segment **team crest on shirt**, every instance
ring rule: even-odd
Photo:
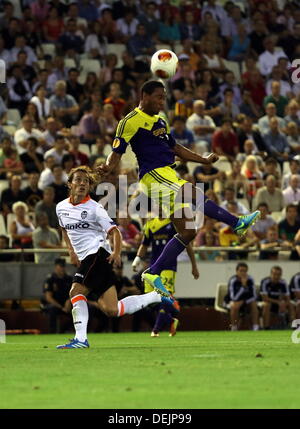
[[[84,210],[81,214],[81,218],[84,219],[86,218],[88,213],[86,213],[88,212]]]
[[[120,146],[120,140],[117,138],[115,138],[113,142],[113,148],[116,148]]]

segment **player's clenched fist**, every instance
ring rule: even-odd
[[[96,172],[101,176],[105,176],[109,174],[111,170],[109,166],[105,164],[102,164],[97,167],[96,168]]]
[[[217,161],[218,161],[219,157],[217,154],[213,153],[209,154],[205,159],[207,160],[207,164],[213,163]]]

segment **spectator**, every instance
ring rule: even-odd
[[[54,272],[48,276],[44,284],[43,298],[42,298],[41,302],[43,310],[48,313],[49,319],[49,327],[50,333],[58,333],[58,316],[61,314],[65,314],[69,315],[71,312],[71,303],[69,297],[69,293],[72,283],[72,277],[66,273],[65,266],[65,260],[61,258],[55,259]]]
[[[204,184],[204,192],[205,192],[210,188],[214,189],[215,180],[221,180],[219,181],[225,180],[226,174],[222,171],[220,171],[215,167],[211,164],[202,164],[202,165],[195,168],[193,172],[193,175],[195,183],[199,183]]]
[[[286,135],[288,146],[289,144],[290,152],[293,154],[298,154],[300,151],[300,139],[299,128],[295,122],[288,122],[286,126]]]
[[[57,135],[54,144],[53,148],[48,150],[44,155],[44,159],[46,160],[49,156],[53,156],[58,164],[61,164],[63,156],[68,153],[66,149],[66,140],[64,136],[62,135]]]
[[[294,246],[295,242],[295,238],[297,233],[300,228],[300,222],[298,216],[298,211],[296,206],[292,204],[288,204],[286,208],[286,217],[278,224],[279,235],[282,240],[290,243],[290,246]],[[296,251],[292,251],[290,259],[295,260],[299,259]]]
[[[48,69],[44,68],[40,68],[37,74],[37,79],[35,79],[35,81],[32,87],[32,92],[35,93],[37,93],[36,92],[40,86],[44,87],[46,92],[46,96],[48,97],[50,96],[52,92],[52,88],[50,87],[49,78],[50,73]]]
[[[178,144],[180,144],[192,150],[194,149],[194,138],[193,133],[189,130],[187,129],[186,124],[184,117],[180,116],[175,116],[173,119],[171,133],[172,136]]]
[[[24,193],[21,189],[22,180],[20,176],[16,175],[13,175],[10,179],[9,188],[3,190],[1,198],[1,210],[4,216],[5,216],[9,213],[11,213],[12,207],[15,202],[22,201],[24,198]]]
[[[230,309],[231,331],[238,331],[239,319],[239,315],[244,305],[248,306],[250,312],[253,330],[257,331],[259,328],[258,320],[257,295],[254,279],[248,274],[248,265],[243,262],[239,262],[236,267],[236,274],[229,279],[228,286],[228,292],[230,303]]]
[[[276,187],[281,187],[281,174],[279,164],[276,160],[275,158],[268,158],[265,160],[264,167],[263,180],[266,180],[269,175],[273,175],[276,179]]]
[[[49,222],[47,214],[43,212],[39,212],[36,217],[37,228],[34,230],[32,235],[33,245],[34,248],[49,249],[61,249],[61,243],[58,232],[54,229],[49,227]],[[61,255],[58,253],[35,253],[35,262],[39,264],[40,263],[52,263]]]
[[[33,2],[32,1],[30,5],[32,16],[39,22],[43,22],[45,21],[47,17],[49,12],[50,6],[46,1],[47,0],[37,0]]]
[[[279,236],[277,228],[273,227],[272,227],[267,230],[266,238],[262,240],[261,239],[260,246],[261,250],[259,255],[259,259],[262,260],[277,260],[278,258],[278,250],[273,250],[274,248],[279,247],[287,249],[291,249],[291,244],[287,241],[282,240]]]
[[[223,208],[227,210],[229,210],[229,205],[233,203],[236,204],[237,210],[238,213],[244,215],[248,214],[250,212],[249,211],[242,203],[237,201],[234,188],[228,187],[225,189],[224,196],[224,201],[219,205]]]
[[[106,138],[112,142],[112,140],[114,137],[117,128],[118,122],[114,115],[114,108],[112,104],[106,104],[103,106],[103,110],[102,114],[99,119],[100,124],[101,128],[105,133]]]
[[[277,226],[276,223],[272,217],[269,213],[269,209],[267,204],[265,203],[260,203],[257,208],[261,213],[260,219],[253,225],[252,230],[254,234],[257,238],[259,241],[267,238],[267,232],[270,228],[272,230]]]
[[[226,180],[225,185],[228,188],[233,188],[234,190],[234,195],[236,195],[238,199],[239,198],[243,198],[246,194],[247,187],[248,181],[245,176],[241,173],[241,162],[237,160],[235,160],[232,164],[232,171],[227,172],[227,176]]]
[[[285,53],[280,49],[275,50],[275,43],[276,38],[272,35],[265,37],[263,44],[264,44],[265,51],[261,54],[259,56],[259,65],[260,71],[263,76],[266,76],[270,74],[272,70],[273,66],[277,65],[278,59],[282,57],[286,57]]]
[[[262,160],[261,156],[257,155],[257,150],[255,143],[252,139],[248,139],[244,141],[243,149],[243,153],[239,153],[236,158],[236,160],[244,164],[245,167],[245,162],[249,156],[254,156],[257,165],[257,169],[262,170],[264,166],[263,158]],[[275,161],[276,162],[276,166],[277,166],[277,162]],[[244,170],[243,175],[245,172]]]
[[[75,136],[71,136],[69,139],[70,145],[70,152],[74,157],[76,166],[77,165],[88,165],[89,160],[87,155],[79,150],[80,142],[80,141],[79,137]]]
[[[267,151],[271,157],[275,157],[277,161],[281,163],[281,164],[289,159],[290,148],[287,142],[286,136],[279,130],[279,122],[276,117],[270,118],[270,131],[265,133],[263,136]]]
[[[120,213],[119,215],[118,222],[118,226],[121,232],[122,236],[122,244],[124,249],[128,249],[129,250],[133,248],[137,248],[139,246],[141,238],[141,233],[133,223],[129,216],[125,216],[125,213]]]
[[[249,117],[252,119],[257,120],[261,115],[261,108],[257,105],[255,103],[252,98],[251,93],[249,90],[245,89],[242,92],[242,102],[240,105],[240,112]]]
[[[16,61],[14,61],[14,66],[18,66],[21,68],[23,79],[29,83],[29,84],[31,88],[33,84],[36,79],[36,74],[35,70],[33,66],[28,64],[28,56],[25,50],[19,50]]]
[[[230,50],[228,54],[228,59],[232,61],[242,62],[248,54],[249,53],[250,45],[250,40],[248,36],[247,37],[247,32],[245,27],[242,23],[237,26],[237,34],[233,35]]]
[[[70,95],[66,93],[66,82],[61,80],[56,82],[55,87],[55,94],[50,97],[50,109],[51,115],[58,119],[62,121],[66,128],[76,124],[77,115],[79,110],[78,104],[74,98]]]
[[[122,43],[126,44],[130,38],[132,36],[136,34],[137,27],[138,25],[138,21],[135,17],[134,13],[134,9],[128,8],[124,11],[124,17],[120,18],[116,21],[117,28],[119,41]]]
[[[45,87],[44,88],[41,84],[40,86],[36,88],[36,95],[31,98],[30,103],[33,103],[37,108],[38,116],[41,122],[42,121],[43,121],[49,116],[50,112],[50,102],[48,98],[46,98],[46,94],[47,94]]]
[[[107,51],[107,39],[103,35],[103,31],[100,22],[96,21],[89,24],[89,35],[85,38],[84,52],[87,53],[90,58],[95,59],[99,59],[102,63]]]
[[[66,81],[68,76],[67,75],[68,68],[64,66],[64,57],[62,56],[56,56],[53,61],[53,66],[52,71],[48,78],[48,85],[52,92],[54,90],[56,82],[61,80]]]
[[[219,108],[221,112],[223,118],[227,120],[229,119],[232,121],[235,119],[240,112],[238,105],[234,103],[234,93],[232,89],[230,88],[226,88],[223,93],[224,97],[223,102],[219,104]]]
[[[266,94],[263,77],[262,77],[260,73],[257,69],[253,69],[255,70],[250,71],[247,77],[248,78],[243,77],[244,83],[244,90],[248,90],[250,92],[253,102],[258,106],[262,106],[264,98]]]
[[[27,65],[36,67],[37,63],[37,57],[32,48],[27,45],[26,44],[26,38],[22,35],[18,35],[15,40],[15,44],[13,48],[12,48],[10,52],[11,56],[11,60],[14,64],[17,60],[18,54],[20,51],[24,51],[27,55],[27,62],[26,60]]]
[[[217,77],[221,76],[225,71],[226,69],[223,59],[217,54],[215,45],[211,42],[210,41],[206,41],[203,46],[203,58],[206,62],[206,68],[207,68],[213,71],[214,75]]]
[[[202,153],[207,151],[211,144],[212,136],[216,129],[216,125],[211,117],[205,114],[205,102],[201,100],[196,100],[193,104],[193,108],[194,112],[187,120],[186,125],[187,129],[193,133],[195,142],[195,147],[196,151]]]
[[[20,31],[20,23],[18,19],[14,17],[11,17],[9,21],[8,28],[2,30],[1,34],[5,44],[5,48],[8,50],[12,49],[14,47],[16,38],[21,34]]]
[[[201,37],[203,35],[203,31],[200,26],[195,23],[194,20],[194,16],[192,12],[190,11],[186,11],[184,15],[184,17],[183,21],[180,25],[179,27],[180,33],[180,38],[183,42],[187,39],[195,41],[198,41]]]
[[[297,101],[293,99],[288,103],[287,110],[287,114],[284,118],[286,124],[290,123],[291,122],[295,123],[298,126],[296,127],[300,127],[300,120],[298,112],[299,112],[299,105]]]
[[[237,131],[237,135],[239,140],[240,152],[245,152],[245,140],[251,140],[254,146],[252,155],[257,153],[262,154],[265,150],[265,145],[259,130],[253,126],[253,120],[247,116],[243,118]],[[237,155],[240,156],[241,154]]]
[[[84,39],[77,34],[77,25],[75,19],[71,18],[67,20],[65,31],[59,36],[58,43],[60,50],[66,52],[67,55],[72,58],[77,54],[82,54],[83,50]]]
[[[260,55],[265,51],[264,42],[265,37],[267,36],[269,32],[263,19],[258,19],[253,21],[253,31],[249,34],[250,44],[251,50],[254,51],[255,56],[259,56]]]
[[[225,90],[229,88],[230,89],[232,90],[233,94],[233,101],[236,106],[240,106],[241,102],[242,102],[241,93],[239,87],[236,83],[235,80],[235,76],[233,72],[231,71],[226,71],[224,77],[224,82],[220,87],[220,94],[219,94],[222,101],[225,101]]]
[[[223,23],[223,24],[227,23],[228,17],[228,16],[225,10],[221,5],[217,4],[216,5],[216,0],[207,0],[207,2],[202,9],[201,13],[202,19],[203,20],[208,11],[215,21],[216,21],[220,24]]]
[[[109,7],[104,9],[103,9],[101,13],[101,17],[99,19],[100,24],[102,29],[102,33],[108,43],[115,43],[115,39],[117,32],[117,28],[116,21],[114,21],[111,9]]]
[[[55,192],[53,188],[54,187],[47,186],[43,191],[43,200],[38,202],[35,207],[35,212],[36,216],[41,212],[45,212],[47,215],[49,220],[49,224],[51,228],[53,228],[57,229],[59,225],[58,220],[56,214],[56,205],[54,202]]]
[[[286,281],[282,277],[282,271],[281,267],[277,266],[273,266],[271,270],[270,276],[265,278],[261,281],[260,290],[263,300],[263,319],[264,329],[270,329],[270,313],[277,313],[281,320],[281,326],[285,328],[287,325],[286,321],[287,313],[289,316],[289,320],[291,323],[294,318],[293,308],[290,301],[290,295]]]
[[[104,153],[105,143],[105,139],[102,137],[98,137],[96,140],[96,141],[93,148],[94,149],[93,153],[90,157],[89,160],[89,164],[92,169],[94,165],[94,164],[97,159],[101,159],[104,163],[106,159],[106,155]]]
[[[126,105],[126,101],[120,97],[121,95],[121,89],[119,84],[117,83],[112,83],[110,86],[109,94],[107,98],[104,99],[104,104],[111,104],[113,107],[114,115],[116,120],[119,121],[123,116],[123,112]]]
[[[271,175],[266,178],[266,185],[259,189],[256,194],[254,203],[254,207],[257,208],[259,204],[263,202],[267,204],[271,212],[276,212],[281,211],[284,207],[284,200],[282,191],[278,188],[276,188],[276,178]]]
[[[9,229],[9,232],[12,238],[12,246],[15,248],[32,248],[32,233],[35,229],[33,224],[28,218],[27,213],[28,215],[28,207],[22,200],[17,202],[12,205],[12,210],[16,217],[12,222]]]
[[[279,128],[283,129],[285,125],[285,123],[283,119],[276,115],[276,107],[274,103],[269,103],[265,106],[266,114],[266,115],[260,118],[258,122],[258,126],[259,130],[262,134],[264,134],[270,131],[270,122],[272,118],[276,118],[278,120]]]
[[[58,11],[56,7],[53,6],[49,8],[47,19],[43,21],[42,29],[44,38],[47,43],[56,43],[59,39],[60,37],[63,33],[64,28],[64,24],[63,19],[59,16]]]
[[[290,184],[283,192],[284,201],[286,206],[293,204],[295,205],[300,202],[300,184],[299,177],[297,174],[293,174],[290,178]]]
[[[28,186],[23,189],[24,196],[24,200],[28,207],[30,211],[34,210],[34,208],[38,201],[40,201],[43,197],[43,193],[38,187],[39,177],[39,173],[37,172],[33,172],[29,174],[28,179]]]
[[[11,77],[8,78],[7,85],[9,97],[9,107],[19,109],[21,115],[24,115],[28,101],[32,98],[32,94],[29,82],[25,80],[20,65],[14,65],[11,70]]]
[[[105,59],[104,66],[100,71],[99,76],[99,82],[102,84],[107,84],[107,83],[112,81],[112,77],[113,71],[116,68],[118,60],[117,55],[113,53],[112,53],[105,55]],[[96,100],[94,101],[98,101],[100,100]]]
[[[58,121],[54,118],[50,116],[46,119],[44,126],[45,130],[42,134],[43,134],[44,141],[45,139],[47,145],[51,147],[53,146],[56,138],[59,127],[58,125]]]
[[[279,94],[278,93],[278,88],[273,89],[274,92],[275,90],[275,99],[278,99],[278,95],[284,96],[285,98],[293,96],[292,90],[291,86],[289,82],[289,77],[288,75],[288,80],[284,80],[285,76],[283,74],[279,65],[277,65],[273,67],[271,77],[267,80],[266,85],[266,90],[267,96],[271,97],[272,93],[272,85],[275,82],[280,85],[280,89]],[[282,59],[278,60],[281,61]]]
[[[41,173],[42,172],[44,167],[43,164],[43,155],[37,152],[38,146],[38,140],[34,137],[29,137],[27,140],[26,148],[26,152],[25,152],[20,155],[20,159],[24,166],[24,171],[28,174],[29,174],[33,172]]]
[[[82,103],[84,98],[84,89],[83,85],[78,82],[79,75],[79,71],[75,68],[70,68],[68,72],[68,77],[66,89],[67,94],[68,94],[73,97],[78,104]]]
[[[289,289],[291,296],[292,299],[294,300],[296,308],[296,319],[299,319],[300,317],[300,285],[299,283],[300,277],[299,275],[300,273],[296,273],[290,280]]]
[[[294,158],[290,160],[289,164],[290,168],[290,172],[285,174],[283,177],[282,182],[282,189],[284,190],[289,186],[291,177],[293,175],[297,175],[299,180],[300,180],[300,160],[296,158]]]
[[[22,174],[24,170],[22,164],[19,159],[18,155],[12,144],[10,137],[4,137],[1,142],[0,155],[0,179],[9,179],[13,175],[18,174]]]
[[[232,125],[230,120],[224,119],[221,126],[220,130],[215,131],[212,138],[212,150],[221,156],[225,156],[231,163],[233,161],[239,150],[239,146],[237,137],[236,133],[232,129]]]
[[[154,1],[150,1],[146,3],[145,11],[138,16],[138,20],[141,25],[145,28],[147,34],[151,34],[154,39],[156,39],[159,31],[159,22],[156,16],[157,6],[157,5]]]
[[[64,179],[64,172],[62,166],[59,164],[54,164],[51,169],[53,176],[53,181],[49,186],[53,188],[55,194],[54,198],[54,202],[57,204],[68,197],[68,189]]]
[[[135,35],[131,37],[128,42],[128,49],[131,54],[136,58],[141,57],[148,57],[152,55],[155,51],[155,46],[154,48],[153,42],[149,34],[154,34],[152,33],[147,33],[144,25],[140,24],[137,27],[137,31]]]
[[[175,114],[176,116],[180,116],[186,119],[190,117],[192,115],[193,111],[194,96],[194,92],[190,90],[186,90],[185,92],[184,90],[184,96],[183,98],[176,101],[175,108]]]
[[[10,249],[9,242],[9,237],[5,235],[0,235],[0,250],[5,250]],[[14,255],[9,253],[0,253],[0,262],[3,263],[14,261]]]
[[[92,106],[91,112],[85,114],[82,117],[79,124],[79,134],[82,142],[84,143],[91,144],[95,143],[96,138],[101,136],[102,132],[99,121],[100,116],[101,112],[101,105],[98,103],[94,103]]]
[[[14,139],[18,152],[20,155],[26,152],[27,147],[29,143],[28,138],[32,137],[36,138],[39,144],[38,152],[42,152],[42,149],[45,144],[45,139],[44,141],[43,135],[41,131],[33,127],[34,121],[31,116],[26,115],[22,119],[22,123],[23,127],[19,129],[15,132]]]
[[[285,115],[285,109],[288,104],[288,98],[284,96],[280,95],[280,82],[276,81],[273,81],[271,85],[271,94],[266,96],[264,99],[264,105],[265,107],[268,103],[272,103],[275,105],[276,109],[276,114],[280,117],[284,117]]]

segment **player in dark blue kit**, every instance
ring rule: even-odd
[[[100,176],[106,176],[117,167],[129,144],[136,156],[139,167],[139,177],[143,192],[154,200],[163,211],[165,217],[170,218],[177,232],[164,248],[160,256],[143,275],[143,279],[150,283],[154,289],[168,296],[169,292],[164,288],[159,274],[168,266],[176,261],[177,257],[196,236],[196,227],[191,227],[194,217],[192,209],[186,205],[187,201],[206,215],[231,226],[237,234],[244,235],[249,227],[256,222],[260,215],[259,210],[247,216],[236,217],[218,206],[212,201],[208,199],[191,183],[177,177],[174,168],[176,155],[184,161],[198,162],[204,164],[210,164],[218,161],[218,156],[213,153],[205,158],[177,143],[171,135],[169,126],[159,112],[165,108],[166,92],[164,85],[157,81],[148,81],[142,86],[140,105],[119,122],[113,144],[113,151],[107,158],[106,163],[96,168]]]
[[[231,326],[231,330],[235,331],[238,329],[239,313],[241,309],[244,305],[248,306],[250,311],[252,322],[253,330],[259,330],[258,319],[257,296],[255,285],[254,281],[252,277],[248,275],[248,265],[242,262],[237,264],[236,269],[236,274],[229,279],[228,286],[228,291],[230,302],[230,310]]]
[[[291,296],[295,303],[296,307],[296,319],[300,319],[300,273],[296,273],[291,279],[290,281],[289,288]]]
[[[282,327],[286,327],[286,316],[288,312],[290,323],[294,318],[294,309],[292,304],[290,300],[290,294],[287,283],[282,277],[282,270],[280,266],[274,266],[271,270],[270,277],[265,278],[261,281],[260,292],[262,296],[264,305],[263,308],[263,321],[265,330],[270,328],[270,312],[277,313],[281,319]]]
[[[137,255],[132,265],[134,271],[136,271],[138,266],[146,255],[148,247],[151,245],[151,258],[150,265],[154,263],[162,252],[167,243],[171,240],[176,233],[176,231],[170,220],[157,217],[147,221],[144,227],[144,234],[142,242],[137,252]],[[177,314],[179,310],[179,305],[173,305],[173,307],[167,304],[159,305],[159,311],[151,336],[158,337],[160,332],[166,324],[170,326],[170,336],[175,336],[178,324]],[[177,266],[177,261],[171,262],[160,274],[161,279],[164,286],[172,296],[174,296],[175,290],[175,285]],[[187,251],[191,261],[192,267],[192,274],[196,280],[199,278],[199,274],[193,250],[191,245],[187,246]],[[145,280],[144,287],[145,293],[152,292],[154,288]]]

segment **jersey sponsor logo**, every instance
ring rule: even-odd
[[[69,230],[80,229],[85,229],[89,228],[90,224],[87,222],[80,223],[82,222],[75,224],[67,224],[65,227],[65,229]]]
[[[81,214],[81,218],[84,220],[87,216],[88,214],[86,210],[84,210]]]
[[[113,142],[113,148],[118,148],[120,145],[120,139],[116,138],[115,138]]]
[[[63,213],[61,213],[60,216],[69,216],[69,213],[65,212]]]
[[[74,277],[75,276],[79,276],[78,277],[84,278],[84,275],[83,275],[79,273],[75,273]]]
[[[153,135],[155,136],[159,136],[165,134],[166,134],[166,128],[162,127],[164,128],[160,128],[153,131]]]

